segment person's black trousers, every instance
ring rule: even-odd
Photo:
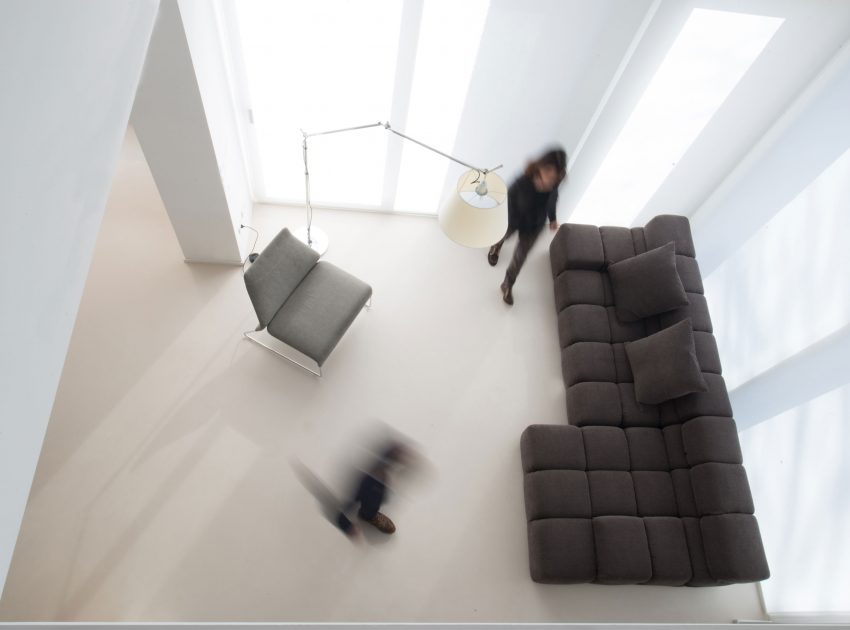
[[[506,272],[505,278],[505,282],[509,287],[513,287],[520,270],[524,264],[528,254],[542,231],[543,225],[533,231],[518,231],[515,227],[509,227],[505,235],[495,246],[499,252],[505,240],[511,236],[514,232],[518,232],[518,241],[511,261]]]
[[[364,474],[358,486],[356,494],[340,512],[337,519],[338,526],[346,533],[350,531],[352,524],[345,513],[354,505],[359,503],[360,507],[357,514],[363,519],[368,521],[374,518],[378,513],[385,496],[386,491],[386,487],[383,482],[368,474]]]
[[[384,498],[386,487],[381,481],[369,475],[364,475],[359,488],[356,500],[360,502],[359,516],[365,520],[370,520],[375,517],[380,508]]]

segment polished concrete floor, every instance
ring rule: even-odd
[[[516,287],[514,308],[502,304],[498,288],[507,260],[492,270],[481,251],[462,248],[445,238],[432,218],[317,210],[315,219],[330,235],[328,259],[373,284],[374,306],[360,315],[326,364],[320,380],[240,337],[256,323],[238,267],[185,263],[132,130],[119,165],[0,609],[0,620],[349,621],[598,621],[715,622],[764,618],[755,585],[699,589],[631,586],[543,586],[529,580],[519,452],[519,433],[530,423],[566,422],[546,235],[534,249]],[[326,520],[292,468],[299,460],[338,492],[341,472],[366,434],[382,422],[417,443],[426,463],[399,485],[386,509],[399,528],[392,538],[370,533],[354,545]],[[299,209],[257,206],[254,219],[263,246],[282,226],[299,227],[305,218]]]

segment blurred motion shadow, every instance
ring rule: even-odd
[[[398,495],[401,487],[406,486],[413,478],[415,473],[420,473],[427,467],[415,442],[380,421],[354,441],[346,459],[341,461],[336,477],[342,480],[339,487],[344,489],[340,497],[300,460],[294,458],[291,464],[298,479],[318,502],[323,516],[353,541],[365,540],[371,543],[384,543],[396,529],[395,523],[380,510],[393,495]],[[357,523],[353,521],[355,509]]]

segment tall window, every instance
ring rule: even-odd
[[[314,0],[310,2],[284,2],[265,0],[240,0],[235,5],[249,91],[258,156],[253,156],[254,186],[260,200],[302,203],[304,199],[304,176],[301,129],[310,133],[389,120],[406,133],[446,152],[452,151],[490,0],[472,0],[459,3],[448,0]],[[388,164],[387,149],[393,136],[379,127],[329,136],[317,136],[308,140],[312,199],[315,204],[406,210],[436,214],[449,162],[417,146],[403,145],[400,163]],[[392,112],[404,111],[403,126],[392,120]],[[402,54],[415,43],[415,55]],[[417,41],[408,41],[412,32]]]
[[[266,200],[304,200],[303,162],[300,129],[316,131],[373,122],[389,117],[397,53],[401,3],[394,0],[283,2],[253,0],[236,3],[258,152],[256,165],[258,194]],[[316,203],[378,205],[381,198],[386,139],[377,130],[309,140],[313,198]]]

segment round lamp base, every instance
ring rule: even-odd
[[[310,237],[308,242],[307,226],[304,226],[294,231],[293,234],[297,239],[311,247],[320,257],[324,255],[328,249],[329,245],[329,240],[327,234],[320,228],[314,225],[310,227]]]

